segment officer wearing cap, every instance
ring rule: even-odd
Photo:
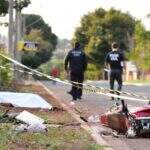
[[[65,59],[65,70],[70,76],[70,80],[73,82],[78,82],[76,83],[72,83],[72,88],[70,92],[67,92],[72,95],[73,100],[81,99],[82,95],[82,84],[84,80],[84,72],[86,71],[87,67],[87,59],[86,55],[83,50],[82,50],[79,42],[75,42],[74,48],[68,52],[68,53]]]
[[[112,43],[112,48],[111,52],[110,52],[106,55],[105,62],[105,66],[110,69],[110,79],[109,77],[110,89],[113,90],[114,90],[114,84],[115,80],[117,81],[118,85],[118,91],[119,91],[121,91],[122,87],[122,77],[123,69],[125,69],[125,59],[123,53],[119,50],[118,46],[119,45],[115,42]],[[114,97],[112,97],[112,100],[114,100]],[[119,94],[117,91],[118,96]]]

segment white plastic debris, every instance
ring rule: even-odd
[[[43,124],[33,124],[29,126],[28,126],[27,130],[30,132],[46,132],[47,131],[47,127]]]
[[[137,135],[136,134],[134,130],[133,127],[129,127],[129,129],[128,129],[126,134],[127,138],[133,138]]]
[[[22,124],[16,127],[14,127],[14,130],[17,131],[22,132],[26,132],[27,130],[27,125]]]
[[[75,104],[72,100],[70,103],[70,106],[74,106]]]
[[[16,118],[16,119],[21,121],[25,123],[26,124],[22,124],[16,127],[15,128],[16,131],[23,132],[45,132],[47,131],[47,127],[43,124],[44,122],[44,120],[39,117],[38,117],[27,111],[24,111],[22,112],[14,118]]]
[[[92,115],[88,118],[88,122],[95,123],[96,123],[100,122],[99,117],[99,115]]]
[[[38,124],[43,124],[44,122],[44,120],[40,118],[35,115],[34,115],[31,113],[27,111],[25,111],[21,112],[17,117],[16,115],[16,119],[17,119],[29,125]]]
[[[36,108],[51,109],[52,109],[52,105],[51,105],[43,99],[43,98],[36,94],[28,93],[23,93],[7,92],[0,92],[0,103],[7,103],[11,104],[15,107],[21,107]]]
[[[26,125],[22,124],[19,126],[15,127],[15,131],[24,132],[47,132],[47,127],[43,124],[38,124]]]

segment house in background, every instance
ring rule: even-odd
[[[126,64],[126,71],[123,77],[125,81],[137,80],[138,78],[138,69],[135,64],[131,61],[127,61]]]

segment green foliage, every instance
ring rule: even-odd
[[[36,64],[35,60],[33,60],[36,65],[33,65],[37,67],[41,64],[47,62],[50,58],[52,54],[53,48],[52,50],[52,45],[48,42],[43,39],[41,30],[34,29],[30,31],[30,34],[26,35],[24,38],[24,40],[36,42],[38,43],[38,51],[34,52],[28,52],[24,54],[22,59],[24,60],[22,61],[23,63],[26,62],[26,65],[27,64],[31,66],[29,62],[28,64],[27,61],[31,60],[35,58],[37,61],[37,59],[39,60]],[[27,57],[29,56],[30,58]],[[31,56],[32,54],[32,58]]]
[[[144,27],[141,23],[141,22],[138,21],[136,24],[135,29],[135,38],[134,36],[135,42],[135,46],[133,50],[131,51],[129,55],[131,60],[134,61],[138,68],[144,70],[142,71],[146,71],[150,69],[150,42],[149,44],[150,38],[150,31],[146,31]]]
[[[64,63],[63,65],[64,61],[61,59],[54,59],[50,60],[50,61],[46,63],[41,65],[42,66],[39,66],[38,70],[46,74],[51,75],[51,71],[53,67],[57,68],[58,69],[60,74],[59,76],[61,79],[63,75],[64,77]]]
[[[9,4],[8,0],[0,0],[0,15],[4,16],[4,15],[8,13],[8,10]]]
[[[94,63],[97,67],[102,68],[104,64],[104,59],[106,55],[106,53],[110,50],[110,46],[113,41],[115,41],[119,43],[120,47],[120,49],[125,50],[129,50],[130,48],[130,41],[134,33],[135,19],[127,13],[123,13],[120,11],[113,9],[113,8],[108,11],[103,10],[105,9],[100,8],[98,9],[97,9],[93,12],[91,12],[84,16],[81,20],[81,26],[76,29],[74,36],[73,41],[80,41],[80,42],[85,50],[85,51],[89,57],[91,63]]]
[[[20,11],[25,7],[26,7],[31,3],[30,0],[23,0],[19,1],[18,0],[14,1],[14,8],[18,10],[19,11]]]
[[[31,68],[36,69],[40,64],[41,60],[35,53],[31,52],[30,53],[24,54],[22,57],[22,63],[27,66]]]
[[[16,132],[11,129],[12,128],[12,124],[1,124],[0,127],[0,148],[1,150],[6,149],[31,149],[41,149],[58,150],[62,149],[63,150],[75,149],[94,150],[102,150],[105,148],[100,145],[96,144],[91,138],[89,134],[83,130],[79,128],[80,129],[68,128],[49,128],[47,133],[34,133],[26,132],[22,133]]]
[[[91,80],[99,80],[101,76],[101,73],[99,69],[98,70],[94,64],[88,64],[87,70],[85,76],[86,79]]]
[[[57,36],[53,33],[52,32],[51,27],[47,24],[46,24],[41,16],[37,15],[29,14],[30,15],[26,15],[28,14],[24,15],[25,19],[26,33],[29,34],[32,29],[36,29],[41,30],[43,39],[46,41],[49,41],[47,42],[51,43],[53,49],[55,49],[57,44]]]
[[[39,67],[39,65],[48,61],[52,55],[52,53],[55,49],[57,43],[57,39],[56,35],[52,33],[51,29],[52,28],[48,26],[40,16],[36,15],[24,15],[25,20],[26,24],[26,36],[25,34],[24,40],[37,42],[38,44],[38,51],[34,53],[32,52],[25,53],[22,59],[23,59],[22,63],[28,64],[28,66],[35,68],[35,67]],[[35,61],[33,59],[36,59]],[[38,60],[38,62],[36,61],[37,60]],[[29,59],[28,57],[29,55]],[[32,54],[29,54],[30,53]],[[30,62],[27,62],[28,61]]]
[[[3,86],[7,86],[12,80],[12,71],[8,68],[12,67],[10,66],[10,62],[6,59],[0,56],[0,66],[4,66],[7,68],[0,68],[0,85]],[[6,52],[5,54],[4,49],[0,49],[0,53],[6,55]]]

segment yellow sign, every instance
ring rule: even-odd
[[[18,51],[37,51],[38,49],[38,43],[30,41],[19,41],[18,44]]]

